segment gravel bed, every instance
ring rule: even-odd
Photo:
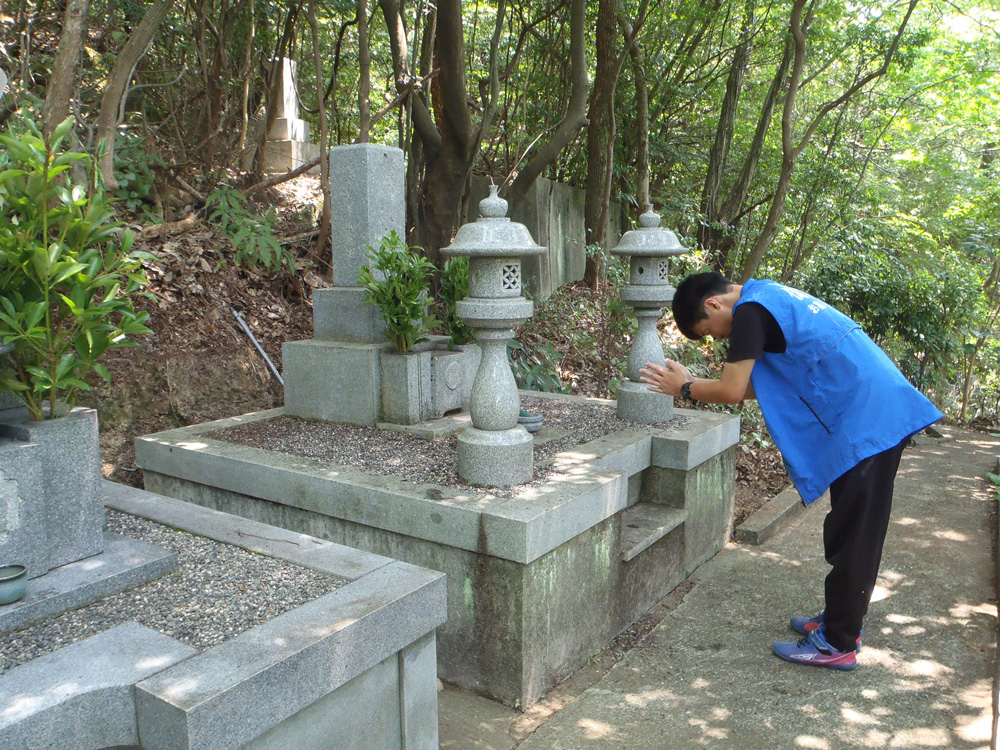
[[[52,651],[125,622],[135,621],[201,650],[211,648],[251,628],[346,584],[347,580],[109,509],[106,515],[106,530],[148,542],[178,554],[177,570],[158,579],[4,636],[0,641],[0,673]]]
[[[317,459],[376,473],[394,476],[415,483],[428,483],[459,488],[470,487],[457,474],[457,435],[432,441],[416,436],[378,428],[327,422],[310,421],[284,416],[206,433],[206,437],[241,445]],[[614,405],[522,396],[521,407],[531,413],[543,415],[545,428],[553,427],[568,431],[566,435],[534,448],[535,477],[530,483],[508,488],[489,488],[492,496],[515,497],[527,487],[543,483],[552,472],[547,464],[557,454],[619,430],[645,426],[617,418]],[[677,416],[656,426],[665,430],[682,428],[692,420],[688,417]]]

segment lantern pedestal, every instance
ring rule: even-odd
[[[503,430],[481,430],[474,427],[467,428],[458,438],[458,473],[466,481],[473,485],[489,487],[501,487],[517,485],[531,481],[533,477],[533,436],[519,425],[513,429]]]
[[[646,384],[629,381],[622,381],[619,386],[617,392],[617,415],[620,419],[647,424],[655,424],[665,422],[671,419],[673,415],[673,398],[660,393],[649,391]]]

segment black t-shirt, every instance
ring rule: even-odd
[[[752,359],[761,359],[764,353],[783,353],[786,348],[786,340],[779,325],[773,316],[765,307],[755,302],[748,302],[738,306],[734,312],[730,335],[727,362],[736,362]]]

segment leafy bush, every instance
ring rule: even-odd
[[[465,298],[468,293],[469,283],[469,258],[463,256],[451,258],[445,263],[441,279],[440,301],[444,304],[445,312],[445,328],[450,337],[449,346],[466,344],[474,341],[474,329],[466,325],[463,319],[455,313],[456,303]]]
[[[394,230],[381,239],[378,249],[368,246],[371,265],[361,265],[357,279],[363,287],[366,302],[379,307],[386,325],[386,335],[397,352],[404,353],[411,351],[415,345],[428,340],[427,335],[437,322],[428,312],[428,304],[432,301],[427,292],[435,266],[420,254],[421,247],[408,247]]]
[[[68,169],[74,162],[87,161],[96,175],[96,166],[88,155],[61,147],[74,124],[71,117],[58,126],[47,143],[35,123],[26,118],[0,138],[6,147],[5,168],[0,176],[0,340],[13,347],[8,358],[0,358],[0,384],[14,392],[28,408],[32,420],[56,417],[74,405],[78,391],[90,389],[88,381],[94,373],[109,381],[108,370],[96,361],[107,349],[134,344],[130,337],[151,331],[144,325],[149,313],[135,311],[131,298],[146,282],[139,253],[131,253],[132,234],[115,221],[103,188],[98,184],[90,190],[71,181]]]
[[[531,349],[524,344],[515,340],[509,340],[507,346],[508,354],[515,379],[520,389],[547,392],[568,393],[570,389],[565,386],[557,365],[563,357],[550,342],[545,342],[535,349]]]
[[[218,226],[230,239],[234,248],[236,262],[247,268],[254,268],[262,264],[269,269],[284,264],[291,273],[295,273],[294,258],[277,240],[274,234],[276,215],[273,206],[262,214],[250,208],[246,197],[240,192],[222,185],[211,193],[206,200],[206,207],[209,211],[208,221]]]
[[[115,196],[132,211],[137,211],[143,208],[152,191],[157,178],[152,171],[153,167],[166,168],[166,164],[159,156],[149,153],[139,145],[138,139],[126,136],[114,150],[113,159],[113,169],[119,186]]]

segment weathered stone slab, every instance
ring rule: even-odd
[[[669,469],[690,470],[729,447],[737,444],[739,440],[740,420],[738,416],[727,414],[681,409],[675,409],[674,413],[679,416],[695,417],[686,426],[654,436],[652,444],[651,465]]]
[[[770,500],[748,518],[739,526],[734,529],[733,539],[741,544],[760,545],[801,515],[807,508],[794,487],[788,487]],[[827,491],[820,500],[828,497]]]
[[[436,639],[433,631],[399,653],[400,706],[402,745],[406,747],[432,749],[438,747],[437,679],[436,674]]]
[[[152,580],[174,570],[177,563],[177,555],[145,542],[107,533],[104,540],[104,551],[98,555],[53,569],[43,576],[29,581],[25,597],[20,601],[0,607],[0,634],[10,632],[48,617],[83,606],[103,597]]]
[[[685,510],[678,508],[673,508],[658,504],[640,502],[628,508],[622,516],[622,560],[626,562],[630,561],[683,523],[686,517]]]
[[[264,555],[274,557],[350,580],[356,580],[392,563],[392,559],[348,547],[309,535],[262,523],[209,508],[108,481],[102,482],[106,507],[152,520],[168,526],[239,547]]]
[[[54,420],[31,421],[25,408],[3,412],[3,420],[0,424],[0,435],[39,445],[38,460],[42,470],[46,515],[46,529],[49,567],[57,567],[99,553],[103,545],[104,508],[100,496],[100,462],[97,413],[94,409],[75,408],[69,414]]]
[[[356,286],[360,266],[369,264],[367,245],[377,247],[382,237],[395,230],[400,237],[405,237],[405,200],[403,151],[397,148],[365,143],[332,148],[329,153],[331,182],[330,204],[332,211],[333,280],[335,286]]]
[[[432,416],[433,408],[431,385],[431,352],[426,350],[402,354],[391,351],[382,351],[379,359],[381,380],[380,384],[381,416],[384,421],[410,425],[421,422]]]
[[[358,286],[356,277],[351,283],[356,286],[339,286],[313,290],[313,304],[314,339],[367,344],[386,344],[385,323],[378,306],[365,303],[364,289]]]
[[[411,644],[445,621],[445,576],[397,561],[348,586],[301,606],[136,685],[136,705],[140,738],[145,750],[217,750],[239,748]]]
[[[282,349],[285,386],[285,408],[289,414],[303,418],[371,426],[378,421],[381,407],[379,355],[389,344],[356,344],[313,339],[284,343]]]
[[[0,745],[7,750],[38,748],[105,748],[138,745],[139,737],[137,727],[133,684],[196,653],[196,649],[131,621],[31,661],[8,672],[0,682]]]
[[[684,509],[686,516],[684,527],[685,544],[684,561],[685,571],[689,573],[716,554],[730,538],[732,527],[735,486],[735,448],[731,447],[696,465],[692,470],[669,469],[653,466],[643,475],[642,496],[646,501]]]
[[[26,566],[28,578],[33,579],[49,570],[48,543],[44,497],[43,468],[40,457],[41,450],[37,445],[0,438],[0,561],[4,564],[21,564]]]

